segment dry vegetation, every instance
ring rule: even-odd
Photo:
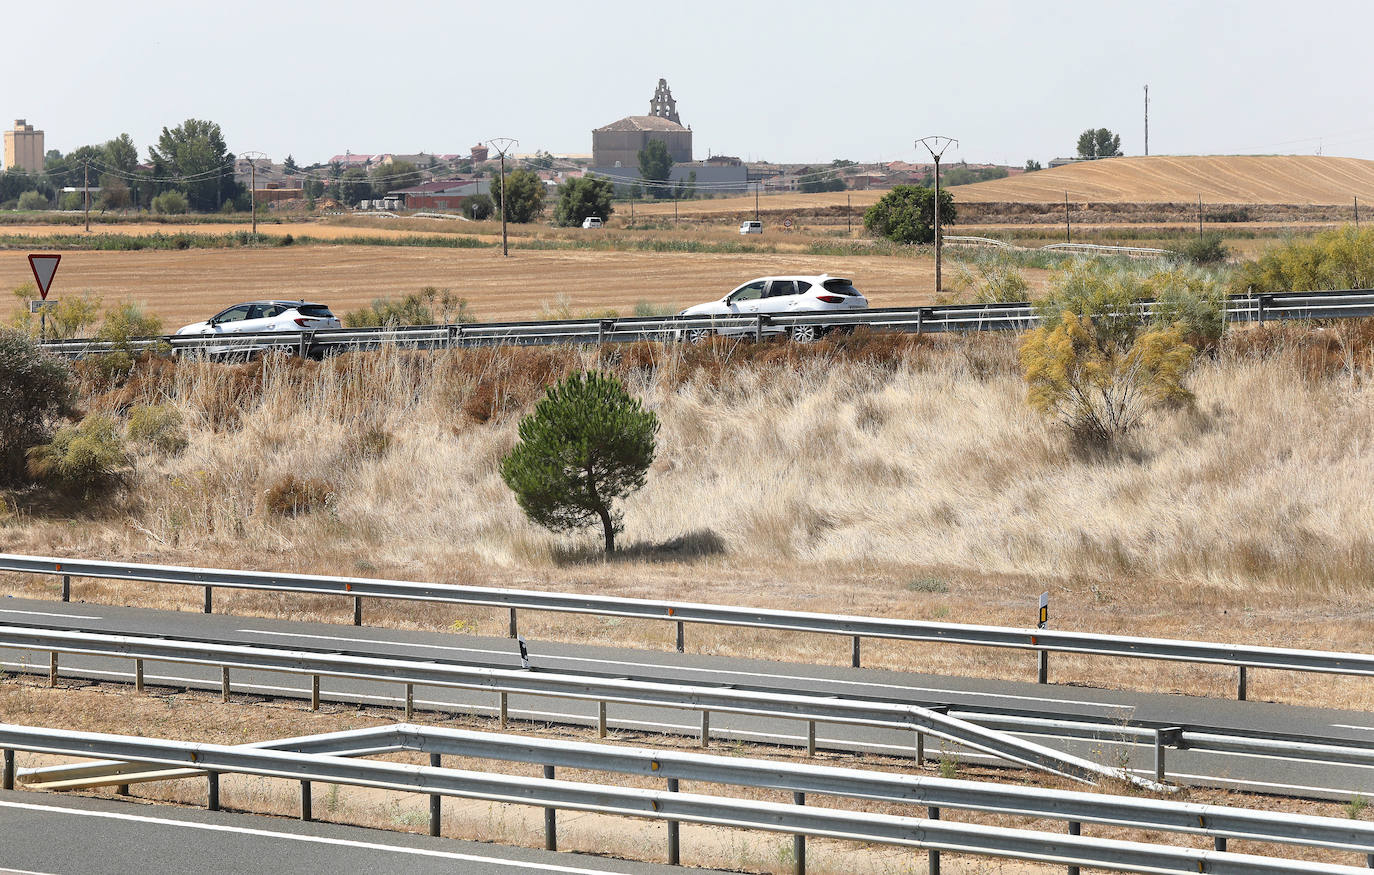
[[[1366,592],[1374,562],[1374,528],[1370,327],[1336,333],[1283,328],[1237,331],[1189,376],[1197,407],[1153,413],[1137,444],[1116,456],[1086,458],[1026,405],[1011,338],[856,337],[812,346],[719,342],[696,348],[512,349],[410,354],[393,350],[314,363],[275,358],[242,366],[147,361],[124,386],[91,389],[89,408],[119,413],[135,403],[171,403],[190,427],[188,449],[173,457],[140,450],[134,489],[101,508],[14,506],[0,525],[0,537],[12,551],[552,588],[813,610],[1025,625],[1041,589],[1050,589],[1058,628],[1363,651],[1372,628]],[[496,460],[513,444],[516,421],[551,382],[574,368],[615,369],[661,418],[660,451],[645,489],[626,503],[626,551],[610,564],[599,559],[594,536],[560,540],[526,522],[496,471]],[[1118,672],[1136,674],[1122,685],[1226,695],[1230,673],[1198,666],[1162,666],[1142,678],[1135,663],[1055,657],[1053,679],[1110,684]],[[1025,655],[874,642],[872,663],[978,675],[1027,676],[1031,665]],[[846,654],[831,640],[744,631],[693,629],[687,639],[694,650],[837,662]],[[1251,683],[1257,697],[1363,706],[1374,702],[1374,690],[1358,681],[1265,673]],[[663,646],[665,628],[604,619],[545,616],[529,619],[526,634]],[[432,610],[401,605],[369,610],[369,621],[501,633],[500,618],[482,609]],[[324,600],[242,593],[224,597],[225,609],[338,620],[344,607]],[[80,582],[77,597],[169,606],[189,605],[195,594],[132,584]],[[289,476],[312,483],[309,512],[277,513],[271,497]],[[51,582],[7,577],[3,589],[16,593],[49,593]]]
[[[122,685],[63,681],[59,689],[46,689],[44,680],[9,677],[0,682],[0,721],[228,744],[376,726],[398,718],[393,710],[324,705],[322,711],[241,695],[222,705],[216,695],[151,688],[141,697]],[[792,872],[791,836],[683,824],[680,830],[684,864],[770,874]],[[425,832],[428,798],[416,794],[317,784],[312,789],[313,815],[318,820],[398,831]],[[663,823],[560,811],[558,822],[559,848],[634,860],[663,861],[667,833]],[[443,803],[442,834],[451,837],[533,847],[542,847],[542,809],[448,798]],[[924,871],[924,852],[811,838],[808,842],[808,872],[883,875]],[[224,776],[221,780],[221,805],[227,809],[295,818],[299,812],[299,786],[296,782],[251,776]],[[1351,805],[1256,798],[1222,791],[1190,789],[1174,797],[1197,803],[1229,805],[1334,817],[1350,816]],[[205,782],[200,778],[132,785],[132,799],[197,807],[205,805]],[[941,858],[944,872],[1025,875],[1063,871],[1051,866],[946,854]],[[908,759],[820,751],[814,763],[912,774],[914,765]],[[1228,851],[1351,864],[1353,855],[1233,840]],[[1211,845],[1207,838],[1090,825],[1084,833],[1104,838],[1151,841],[1201,848]],[[945,810],[943,818],[1005,827],[1060,831],[1063,823],[1028,818]],[[1059,789],[1085,789],[1058,779],[954,763],[958,777],[980,780],[1033,781]],[[841,799],[812,797],[809,804],[923,818],[924,807]],[[631,776],[562,769],[559,778],[661,790],[663,783]],[[445,767],[538,776],[539,766],[446,757]],[[790,793],[684,782],[681,790],[789,802]],[[614,731],[605,743],[695,749],[693,740]],[[420,712],[415,721],[485,731],[496,729],[492,720],[465,715]],[[727,742],[714,745],[712,754],[758,758],[795,758],[795,754],[770,747]],[[512,723],[507,731],[589,741],[592,731]],[[25,768],[64,761],[58,758],[19,753],[17,766]],[[426,755],[399,753],[380,758],[425,765]],[[938,776],[941,764],[929,760],[921,773]],[[111,797],[113,787],[89,793]]]

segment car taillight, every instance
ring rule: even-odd
[[[293,320],[299,327],[306,327],[314,321],[314,320],[306,318],[296,318]]]
[[[844,296],[830,295],[817,295],[818,300],[827,303],[836,304],[844,301]]]

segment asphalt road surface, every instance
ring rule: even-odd
[[[522,872],[549,875],[612,875],[616,873],[666,875],[684,870],[664,865],[504,846],[331,824],[47,793],[0,790],[0,872],[30,875],[178,875],[207,871],[222,875],[277,873],[405,872],[409,875],[515,875]]]
[[[957,709],[1136,724],[1229,727],[1263,734],[1335,736],[1360,747],[1374,745],[1374,716],[1361,712],[1217,699],[814,665],[530,641],[531,664],[537,670],[753,689],[927,705],[948,705]],[[181,637],[266,646],[405,657],[505,669],[521,667],[516,642],[503,638],[160,611],[115,606],[0,598],[0,622],[119,633]],[[1172,782],[1339,800],[1374,794],[1374,769],[1347,765],[1320,765],[1280,758],[1168,750],[1168,779]],[[805,722],[712,712],[711,738],[805,746],[807,728]],[[817,747],[901,755],[915,753],[911,731],[818,724]],[[1108,729],[1100,739],[1072,741],[1027,734],[1033,740],[1112,766],[1124,763],[1144,774],[1152,774],[1152,747],[1120,743]],[[701,718],[692,711],[611,704],[607,724],[612,729],[697,735]],[[511,695],[508,708],[512,719],[595,726],[596,702]],[[416,686],[416,709],[495,716],[499,706],[493,692]],[[235,670],[232,676],[233,694],[309,698],[310,679],[303,675]],[[322,677],[322,699],[403,707],[404,686]],[[217,667],[145,662],[145,682],[150,685],[218,690],[221,678]],[[63,655],[62,675],[131,682],[132,660]],[[47,654],[3,649],[0,668],[46,674]],[[925,747],[927,758],[938,759],[945,753],[935,741]],[[980,761],[977,753],[953,751],[963,761]]]

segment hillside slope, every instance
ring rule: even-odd
[[[1201,196],[1207,202],[1273,204],[1348,204],[1357,196],[1374,204],[1374,160],[1318,156],[1140,156],[1085,162],[999,180],[960,186],[952,190],[958,202],[1062,202],[1066,193],[1071,201],[1190,202]]]

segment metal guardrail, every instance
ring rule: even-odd
[[[1120,246],[1084,243],[1054,243],[1036,247],[1021,247],[994,238],[966,235],[941,235],[944,243],[959,245],[974,245],[1017,250],[1025,252],[1048,251],[1113,255],[1122,255],[1130,257],[1157,257],[1175,255],[1174,251],[1160,248]]]
[[[1029,329],[1040,321],[1034,307],[1028,301],[990,304],[946,305],[910,308],[884,308],[838,313],[644,317],[493,323],[480,323],[288,332],[145,337],[116,342],[81,339],[47,341],[42,349],[68,358],[102,354],[118,350],[138,352],[170,349],[175,354],[210,352],[229,354],[278,349],[302,355],[373,349],[390,344],[419,350],[502,345],[604,344],[647,341],[670,342],[693,339],[700,332],[730,334],[758,339],[768,334],[786,333],[797,326],[819,326],[830,331],[865,326],[877,330],[915,333]],[[1259,321],[1356,318],[1374,315],[1374,290],[1349,290],[1228,297],[1225,307],[1227,321]],[[1152,316],[1156,302],[1137,301],[1136,309],[1141,319]]]
[[[211,612],[214,587],[346,596],[354,599],[354,625],[361,625],[363,597],[500,607],[510,610],[509,637],[517,636],[517,611],[523,609],[666,621],[676,624],[676,648],[684,651],[686,622],[844,636],[851,639],[851,666],[860,667],[862,638],[879,638],[1030,650],[1039,652],[1038,682],[1047,683],[1049,651],[1233,666],[1238,669],[1237,698],[1246,699],[1249,668],[1374,677],[1374,654],[1309,650],[1098,634],[1058,630],[970,625],[901,619],[841,615],[581,594],[374,579],[110,562],[66,558],[0,554],[0,570],[63,577],[63,601],[68,600],[72,576],[200,586],[205,588],[204,612]]]
[[[56,682],[59,653],[117,657],[136,661],[135,675],[141,677],[141,660],[221,666],[224,692],[227,698],[230,688],[230,669],[260,670],[406,684],[406,702],[412,702],[415,685],[498,691],[504,716],[508,695],[529,695],[643,705],[701,712],[703,745],[708,741],[710,712],[789,718],[813,722],[909,729],[921,736],[927,734],[1006,762],[1089,784],[1103,778],[1124,779],[1151,790],[1168,790],[1165,785],[993,730],[917,705],[846,700],[833,697],[569,674],[554,672],[487,668],[425,660],[194,641],[37,628],[0,624],[0,647],[50,652],[50,678]]]
[[[1229,837],[1369,853],[1374,826],[1356,821],[1135,798],[1005,786],[795,764],[505,736],[405,725],[379,730],[335,734],[339,746],[428,752],[430,767],[279,749],[301,739],[288,739],[257,747],[219,745],[0,724],[0,748],[5,751],[4,788],[11,788],[15,775],[13,751],[96,757],[160,766],[178,775],[197,771],[209,777],[209,807],[217,810],[220,773],[241,773],[301,781],[303,819],[309,819],[310,784],[320,782],[429,794],[431,834],[438,834],[440,795],[546,807],[545,847],[556,850],[556,809],[567,809],[669,821],[669,862],[678,863],[677,823],[688,822],[923,848],[930,851],[934,870],[941,851],[1002,857],[1133,872],[1294,873],[1360,873],[1361,867],[1226,852]],[[1213,836],[1216,851],[1082,836],[1078,828],[1083,821]],[[1070,835],[939,820],[941,807],[1068,820]],[[923,819],[804,805],[806,793],[924,805],[930,816]],[[793,791],[793,805],[676,792],[681,779]],[[443,754],[544,764],[544,779],[442,768]],[[661,791],[557,780],[556,766],[666,779],[669,790]],[[804,871],[805,845],[798,841],[797,870]],[[54,773],[53,768],[25,773],[39,780]],[[316,748],[328,746],[318,737],[307,739]]]

